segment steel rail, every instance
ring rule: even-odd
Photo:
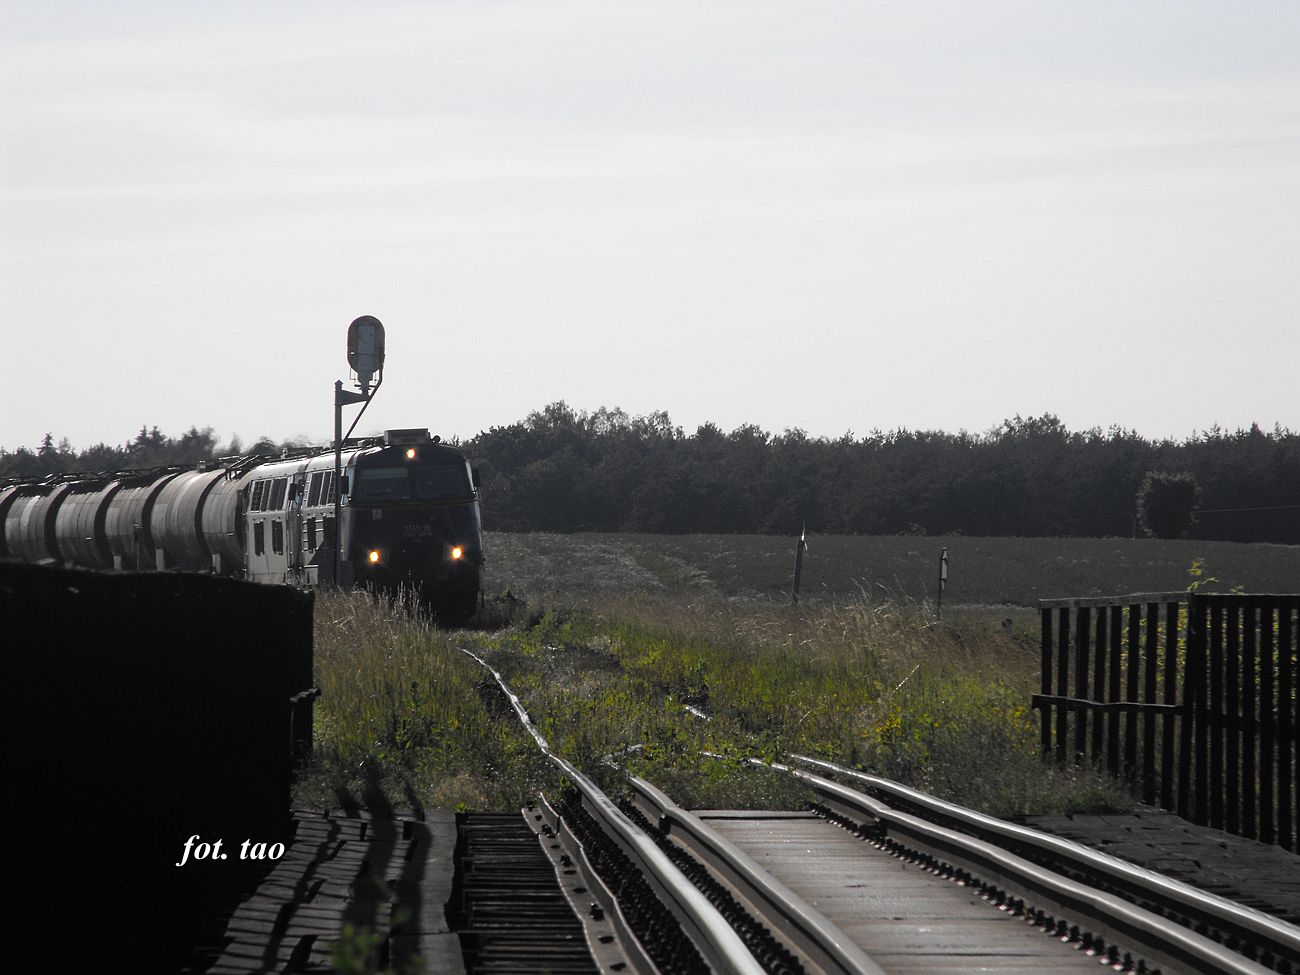
[[[794,761],[862,784],[872,794],[907,805],[927,815],[955,825],[960,830],[1018,852],[1065,865],[1066,869],[1084,876],[1103,878],[1104,882],[1166,915],[1183,917],[1206,923],[1228,937],[1253,945],[1277,957],[1300,959],[1300,928],[1281,919],[1068,840],[997,819],[933,797],[891,781],[808,756],[792,755]]]
[[[801,953],[821,971],[846,975],[884,975],[884,970],[839,928],[773,877],[750,857],[694,815],[677,805],[657,787],[637,777],[629,777],[635,803],[659,824],[661,831],[676,839],[742,897],[761,920],[780,933],[787,946]]]
[[[763,975],[763,969],[728,922],[697,888],[678,871],[666,854],[589,779],[571,764],[556,754],[532,722],[519,699],[508,687],[499,673],[478,656],[462,648],[463,652],[490,673],[509,701],[517,716],[543,753],[578,790],[584,807],[623,851],[639,868],[664,905],[672,913],[712,970],[727,975]]]
[[[1011,893],[1033,907],[1145,958],[1148,962],[1165,969],[1209,975],[1263,975],[1272,971],[1223,945],[1118,896],[1100,891],[1032,862],[990,842],[933,823],[891,807],[881,801],[836,782],[790,766],[750,758],[752,765],[783,772],[810,786],[829,808],[850,820],[879,824],[889,837]]]

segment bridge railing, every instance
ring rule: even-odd
[[[1169,809],[1190,820],[1295,850],[1297,842],[1297,617],[1300,595],[1176,593],[1041,601],[1041,685],[1032,702],[1040,710],[1042,751],[1061,763],[1092,764],[1127,780],[1143,801]]]

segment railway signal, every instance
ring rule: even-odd
[[[382,383],[382,372],[385,354],[385,333],[383,324],[374,316],[362,315],[349,325],[347,340],[348,365],[356,377],[356,384],[361,393],[345,391],[341,380],[335,382],[334,405],[334,448],[335,454],[334,483],[334,532],[332,580],[335,586],[339,585],[340,550],[343,536],[341,529],[341,510],[343,493],[341,455],[344,438],[342,431],[342,406],[365,403],[347,431],[350,435]]]

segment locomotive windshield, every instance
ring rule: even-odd
[[[444,463],[430,463],[359,467],[356,471],[352,499],[356,503],[414,500],[421,501],[473,501],[473,490],[465,463],[458,458]]]

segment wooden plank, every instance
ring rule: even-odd
[[[1215,600],[1210,607],[1209,655],[1208,674],[1210,696],[1209,709],[1210,760],[1208,769],[1210,806],[1209,811],[1209,823],[1216,828],[1223,828],[1225,817],[1224,804],[1224,735],[1223,624],[1223,604]]]
[[[1052,615],[1050,609],[1040,609],[1041,628],[1040,687],[1042,696],[1049,696],[1052,691],[1053,661],[1052,626]],[[1053,716],[1051,703],[1040,708],[1040,752],[1045,757],[1052,753],[1052,720]]]
[[[1276,842],[1276,815],[1274,786],[1276,773],[1275,760],[1275,727],[1276,675],[1274,627],[1278,605],[1274,599],[1260,597],[1260,683],[1260,719],[1261,723],[1259,780],[1260,784],[1260,841],[1271,844]]]
[[[1099,702],[1089,698],[1082,699],[1073,697],[1056,695],[1035,695],[1031,698],[1033,706],[1048,705],[1063,707],[1071,711],[1080,712],[1111,714],[1145,712],[1178,714],[1181,709],[1177,705],[1154,704],[1138,701],[1127,701]]]
[[[1225,828],[1233,833],[1240,832],[1242,817],[1241,774],[1241,714],[1242,706],[1240,686],[1241,658],[1240,649],[1241,627],[1241,606],[1230,603],[1225,606],[1224,698],[1226,743],[1225,748],[1225,791],[1226,795]]]
[[[1165,629],[1163,685],[1163,703],[1171,705],[1178,703],[1178,671],[1179,603],[1171,601],[1165,604]],[[1175,754],[1175,715],[1167,712],[1162,723],[1161,736],[1161,794],[1160,803],[1163,808],[1170,809],[1174,808]]]
[[[1057,695],[1068,696],[1070,632],[1070,609],[1061,607],[1058,612],[1058,620]],[[1067,708],[1059,708],[1056,713],[1056,752],[1058,764],[1064,764],[1068,745],[1068,726],[1069,714]]]
[[[1089,659],[1091,610],[1087,607],[1080,607],[1075,612],[1076,629],[1075,692],[1074,697],[1085,700],[1088,696],[1090,688],[1089,679]],[[1076,764],[1083,765],[1086,756],[1087,730],[1088,723],[1084,715],[1075,715],[1075,741],[1074,756]]]
[[[1041,608],[1062,609],[1095,608],[1105,606],[1120,606],[1135,603],[1163,603],[1182,600],[1187,596],[1186,590],[1176,592],[1152,593],[1140,593],[1109,597],[1070,598],[1039,600],[1037,605]]]
[[[1246,600],[1242,606],[1241,626],[1242,632],[1242,703],[1241,707],[1242,729],[1241,793],[1242,797],[1242,813],[1241,834],[1253,840],[1259,837],[1258,827],[1257,802],[1258,786],[1256,758],[1257,750],[1257,712],[1256,699],[1257,649],[1256,631],[1258,608],[1255,600]]]
[[[1108,618],[1111,607],[1101,607],[1097,610],[1095,624],[1095,648],[1093,672],[1093,700],[1104,703],[1108,701],[1106,694],[1107,689],[1106,674],[1108,655]],[[1099,710],[1093,712],[1092,731],[1091,761],[1094,767],[1100,766],[1105,742],[1105,715]]]
[[[1108,667],[1109,685],[1107,700],[1114,702],[1122,701],[1122,640],[1123,606],[1114,606],[1109,611],[1109,639],[1110,659]],[[1112,774],[1120,775],[1121,729],[1121,714],[1117,711],[1111,711],[1107,717],[1107,765]]]
[[[1187,640],[1183,655],[1183,709],[1178,738],[1178,815],[1195,823],[1206,823],[1205,768],[1209,741],[1205,734],[1205,655],[1206,603],[1193,595],[1187,602]]]
[[[1294,799],[1296,751],[1296,715],[1293,695],[1296,689],[1295,661],[1296,653],[1294,642],[1297,630],[1293,622],[1293,610],[1284,603],[1279,610],[1278,647],[1278,790],[1279,794],[1278,813],[1278,844],[1288,850],[1295,851],[1297,846],[1296,805]]]
[[[1141,655],[1140,640],[1141,604],[1132,604],[1127,609],[1127,672],[1126,700],[1136,702],[1141,700],[1140,696]],[[1137,769],[1138,725],[1138,712],[1134,710],[1128,713],[1125,734],[1125,750],[1124,767],[1125,775],[1131,784],[1136,782]]]
[[[1146,603],[1146,623],[1144,639],[1145,661],[1143,702],[1150,704],[1157,703],[1159,664],[1159,603]],[[1143,726],[1143,801],[1150,805],[1156,803],[1156,727],[1155,712],[1146,710]]]

